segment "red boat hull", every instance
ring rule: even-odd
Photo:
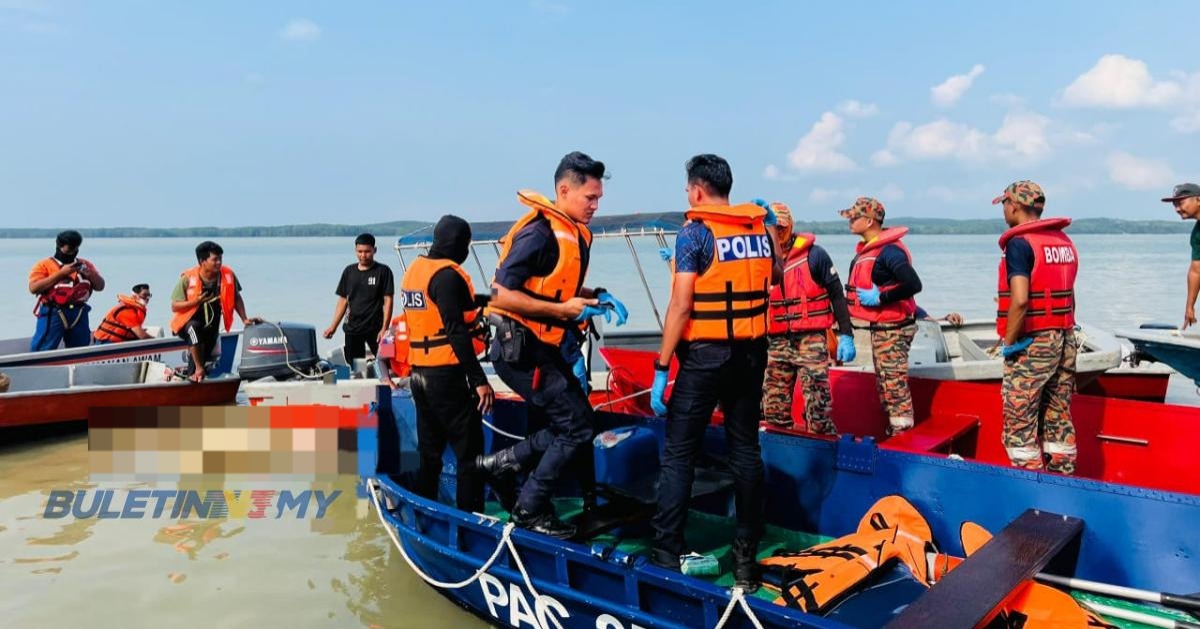
[[[0,428],[46,424],[86,420],[90,409],[96,407],[208,406],[234,403],[240,382],[237,378],[221,378],[198,383],[166,383],[24,393],[0,394]]]
[[[1079,476],[1103,481],[1176,492],[1200,494],[1200,457],[1195,457],[1193,433],[1200,427],[1200,408],[1185,406],[1078,394],[1073,397],[1072,412],[1077,434]],[[911,384],[917,426],[902,438],[886,441],[886,417],[878,401],[872,373],[835,369],[831,371],[834,421],[840,432],[875,437],[885,447],[926,453],[955,454],[985,463],[1010,465],[1001,440],[1003,421],[999,385],[913,378]],[[653,378],[653,353],[635,350],[606,349],[602,352],[611,369],[609,395],[614,399],[648,390]],[[648,395],[640,395],[611,405],[613,411],[650,416]],[[801,414],[804,402],[800,390],[796,390],[794,411]],[[713,421],[722,420],[718,411]]]

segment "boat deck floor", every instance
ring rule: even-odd
[[[693,510],[689,514],[686,535],[690,551],[705,555],[711,555],[719,559],[721,575],[697,578],[723,588],[731,588],[735,582],[732,573],[731,534],[735,527],[734,519]],[[759,549],[758,560],[770,558],[778,551],[793,552],[832,540],[834,538],[779,527],[767,524]],[[1162,619],[1195,623],[1197,619],[1183,612],[1079,591],[1070,591],[1072,596],[1084,603],[1098,603],[1153,615]],[[612,548],[631,555],[648,555],[652,545],[652,538],[647,530],[648,524],[633,527],[634,532],[628,535],[608,533],[594,537],[588,543]],[[569,522],[582,512],[582,501],[577,498],[563,498],[554,500],[559,518]],[[507,522],[510,515],[495,502],[487,502],[486,514]],[[779,597],[778,592],[767,585],[754,592],[754,597],[774,603]],[[1125,629],[1141,629],[1151,627],[1140,623],[1105,617],[1113,626]]]

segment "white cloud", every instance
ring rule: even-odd
[[[1050,124],[1050,118],[1031,112],[1015,112],[1006,115],[1002,125],[993,136],[994,141],[1001,151],[1009,151],[1021,158],[1036,160],[1046,157],[1050,153],[1051,149],[1047,136],[1047,129]]]
[[[932,159],[957,158],[967,160],[979,160],[986,156],[988,137],[981,131],[960,123],[955,123],[945,119],[941,119],[918,126],[905,122],[897,123],[890,132],[886,150],[898,157],[901,156],[919,160]]]
[[[931,98],[934,104],[943,107],[950,107],[957,103],[973,84],[974,80],[984,73],[985,67],[979,63],[972,67],[968,73],[949,77],[945,81],[931,89]]]
[[[764,170],[763,174],[763,178],[772,181],[796,181],[798,177],[786,173],[773,164],[768,164]]]
[[[844,124],[843,118],[832,112],[825,112],[806,135],[801,138],[795,148],[788,154],[788,165],[794,170],[804,172],[841,172],[855,170],[858,165],[850,158],[838,151],[845,141]]]
[[[301,42],[309,42],[314,41],[320,37],[322,31],[320,27],[314,22],[310,20],[301,18],[296,18],[287,23],[279,32],[279,36],[286,41]]]
[[[1186,114],[1178,116],[1172,119],[1171,124],[1172,128],[1182,133],[1188,134],[1200,132],[1200,110],[1196,110]]]
[[[886,149],[880,149],[871,155],[870,160],[873,165],[880,167],[886,167],[893,166],[901,162],[899,159],[894,153]]]
[[[1065,106],[1119,108],[1152,107],[1167,106],[1180,99],[1184,91],[1179,83],[1168,81],[1158,81],[1153,78],[1145,62],[1116,54],[1105,55],[1090,69],[1078,77],[1063,91],[1060,101]]]
[[[855,117],[864,118],[873,116],[878,113],[878,108],[876,104],[872,103],[865,103],[855,100],[847,100],[840,104],[837,109],[841,113],[849,117]]]
[[[1123,187],[1136,190],[1157,189],[1167,187],[1177,178],[1169,164],[1163,161],[1140,158],[1121,151],[1112,152],[1107,161],[1110,179]]]

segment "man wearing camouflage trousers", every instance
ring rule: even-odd
[[[911,394],[908,384],[908,353],[916,331],[915,316],[917,308],[914,296],[922,290],[921,280],[913,267],[911,255],[901,239],[909,230],[903,227],[883,228],[885,209],[877,199],[860,196],[851,207],[839,213],[849,221],[850,231],[861,237],[849,273],[846,289],[846,297],[851,317],[869,330],[879,398],[888,418],[887,434],[896,435],[914,426],[914,415]]]
[[[1074,284],[1078,270],[1078,251],[1063,230],[1071,222],[1069,218],[1041,218],[1046,201],[1042,188],[1029,180],[1012,183],[992,204],[1003,204],[1004,218],[1010,228],[1000,238],[999,245],[1004,254],[999,265],[997,331],[1003,341],[1001,352],[1005,360],[1002,390],[1004,426],[1003,441],[1012,465],[1033,470],[1045,469],[1064,474],[1073,474],[1076,467],[1076,437],[1069,410],[1075,383],[1077,347],[1074,331]]]
[[[830,360],[827,336],[836,318],[838,329],[837,359],[844,362],[853,361],[855,354],[849,311],[837,271],[826,251],[815,243],[815,235],[808,233],[794,234],[791,210],[783,203],[771,203],[778,222],[771,229],[779,250],[785,257],[782,280],[771,288],[768,321],[769,350],[763,397],[763,417],[770,425],[793,429],[792,409],[797,376],[800,380],[804,403],[803,422],[796,422],[796,428],[816,434],[836,435],[837,431],[832,419],[831,393],[828,372]]]

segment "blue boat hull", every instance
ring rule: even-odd
[[[1186,592],[1200,591],[1200,537],[1193,526],[1200,521],[1200,498],[948,459],[879,449],[870,441],[825,441],[785,435],[761,435],[768,491],[767,522],[791,529],[838,537],[854,530],[865,511],[881,496],[902,494],[928,519],[942,551],[962,555],[957,529],[967,519],[997,532],[1030,507],[1084,519],[1085,527],[1078,545],[1061,554],[1048,571],[1075,577],[1161,591]],[[536,602],[507,552],[482,578],[466,588],[441,592],[491,622],[516,627],[561,627],[713,627],[730,599],[728,590],[655,568],[640,557],[559,541],[515,530],[512,539],[541,599]],[[386,474],[375,476],[394,509],[384,514],[417,567],[443,582],[467,579],[490,556],[502,536],[503,523],[419,498]],[[748,602],[765,627],[840,627],[845,625],[753,598]],[[518,432],[524,428],[525,416],[520,404],[500,403],[492,420],[501,428]],[[633,423],[661,437],[661,421],[600,413],[597,420],[606,427]],[[385,450],[397,442],[395,419],[380,415],[380,445]],[[712,429],[706,439],[705,450],[720,455],[724,445],[720,429]],[[729,627],[751,626],[740,611],[734,611]],[[381,450],[381,466],[385,469],[395,462]]]

